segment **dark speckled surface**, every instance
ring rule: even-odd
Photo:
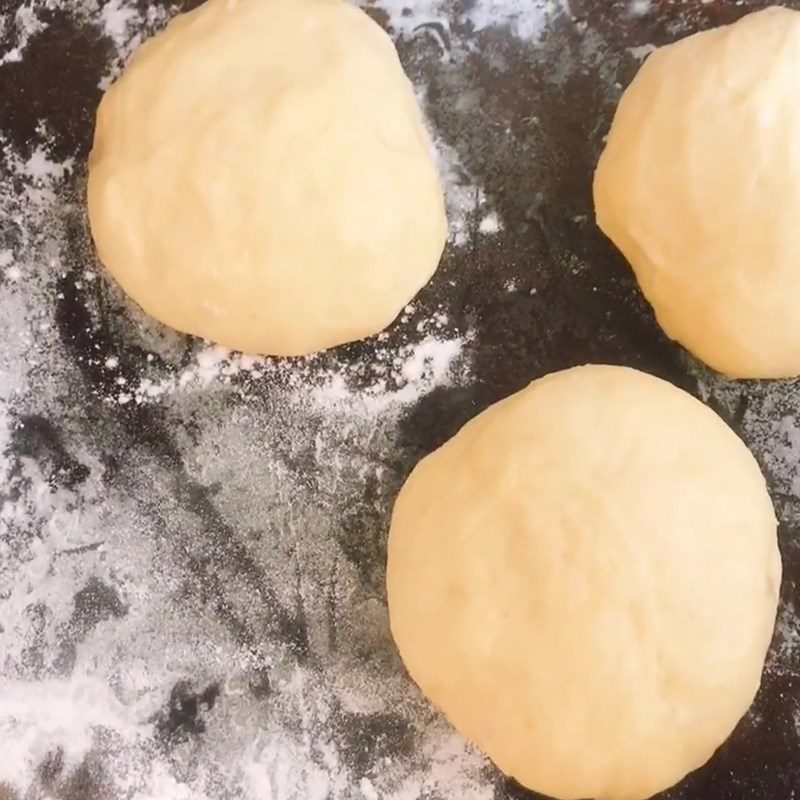
[[[107,282],[81,279],[92,259],[80,200],[100,81],[114,62],[117,47],[96,13],[78,15],[68,3],[36,7],[43,24],[27,41],[21,60],[0,64],[0,136],[24,161],[39,146],[43,120],[51,160],[76,159],[60,191],[72,200],[51,222],[61,264],[43,308],[56,334],[49,361],[7,408],[17,423],[6,445],[11,468],[6,498],[15,502],[29,490],[30,463],[52,492],[68,492],[80,506],[94,478],[129,511],[125,536],[146,539],[160,565],[151,569],[167,592],[161,643],[196,636],[220,642],[220,660],[197,665],[185,654],[157,691],[160,707],[139,721],[147,737],[144,758],[168,764],[176,783],[147,796],[232,798],[258,796],[230,777],[223,760],[239,761],[238,737],[214,732],[292,728],[311,741],[302,760],[328,770],[313,743],[318,737],[335,742],[339,781],[318,790],[271,788],[275,800],[364,797],[439,798],[533,798],[486,763],[467,768],[478,777],[393,793],[380,782],[387,763],[422,775],[435,769],[418,756],[428,727],[442,724],[407,685],[402,691],[415,713],[392,707],[361,713],[333,700],[325,716],[310,722],[279,714],[287,663],[324,688],[334,664],[338,676],[361,670],[374,680],[407,683],[382,623],[384,542],[392,498],[414,464],[483,408],[549,371],[591,361],[632,365],[658,375],[706,399],[750,444],[767,472],[781,521],[784,617],[755,706],[710,763],[663,796],[672,800],[789,800],[800,794],[800,657],[795,616],[800,568],[793,455],[774,456],[784,420],[800,413],[794,385],[730,384],[710,376],[661,334],[624,261],[593,224],[591,177],[616,101],[640,63],[630,48],[667,43],[680,35],[733,20],[761,3],[656,2],[634,14],[630,3],[572,0],[549,19],[538,42],[514,34],[499,6],[497,24],[475,28],[469,0],[458,0],[429,15],[431,25],[412,31],[392,27],[392,16],[377,4],[367,10],[394,35],[405,68],[425,94],[425,111],[437,139],[450,147],[503,223],[496,235],[478,236],[478,206],[466,241],[448,247],[440,269],[415,302],[422,315],[444,309],[451,329],[464,332],[470,379],[436,387],[402,410],[391,437],[326,439],[381,467],[362,480],[342,471],[362,499],[354,504],[327,491],[314,441],[276,433],[268,447],[292,481],[290,490],[266,491],[255,481],[251,492],[264,503],[251,519],[231,510],[231,503],[245,503],[249,485],[219,467],[210,479],[197,465],[196,448],[229,419],[264,420],[280,416],[278,384],[294,369],[287,361],[272,379],[234,374],[224,392],[179,405],[166,398],[147,403],[106,403],[120,377],[176,375],[191,360],[195,345],[181,336],[155,341]],[[30,601],[20,622],[28,644],[25,658],[0,660],[0,675],[31,684],[74,676],[84,642],[110,637],[118,654],[106,673],[124,672],[132,651],[114,639],[115,626],[132,624],[139,578],[103,567],[114,558],[113,545],[98,537],[75,546],[74,557],[88,560],[60,629],[46,596]],[[359,634],[360,606],[338,603],[325,624],[307,586],[297,601],[285,599],[286,574],[257,545],[285,522],[283,507],[318,494],[320,514],[334,517],[329,538],[359,597],[377,605],[377,634]],[[95,744],[73,762],[67,748],[46,746],[28,786],[0,785],[0,797],[87,800],[136,796],[121,778],[147,771],[98,727]],[[397,322],[382,345],[372,340],[347,346],[298,369],[303,375],[356,365],[359,379],[368,384],[378,348],[398,346],[411,336],[411,323]],[[37,527],[4,525],[8,564],[42,532]],[[0,219],[2,246],[24,250],[26,222]],[[230,692],[224,652],[242,655],[241,692]],[[6,0],[0,54],[13,46],[16,3]],[[132,24],[147,32],[162,24],[137,0]],[[325,584],[305,555],[291,580]],[[18,186],[20,174],[0,168],[5,190]],[[246,440],[235,468],[254,469]],[[120,527],[120,515],[106,509],[98,524]],[[219,485],[229,481],[241,493],[232,500]],[[171,633],[172,610],[187,625]],[[109,358],[120,364],[112,376],[106,366]]]

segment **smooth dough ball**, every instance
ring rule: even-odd
[[[585,366],[551,374],[482,413],[415,468],[396,501],[388,544],[388,597],[392,632],[411,677],[462,733],[485,750],[500,768],[529,788],[559,798],[639,799],[667,788],[704,763],[731,732],[754,698],[774,625],[781,572],[774,513],[761,472],[747,448],[714,413],[690,395],[657,378],[624,367]]]
[[[734,24],[694,35],[651,53],[621,99],[593,183],[598,224],[626,256],[664,331],[716,370],[737,378],[774,378],[800,375],[800,134],[800,12],[774,7],[747,16]]]
[[[101,260],[130,296],[150,314],[170,326],[243,351],[279,355],[303,354],[372,335],[387,326],[435,271],[446,239],[446,221],[439,179],[411,84],[404,74],[391,40],[365,13],[341,0],[211,0],[194,11],[176,17],[165,30],[142,46],[101,101],[89,167],[88,200],[91,228]]]

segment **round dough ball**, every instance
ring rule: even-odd
[[[621,99],[593,182],[597,222],[631,263],[641,287],[666,333],[716,370],[737,378],[775,378],[800,375],[800,160],[796,146],[800,136],[800,13],[776,7],[748,15],[734,24],[694,35],[651,53]]]
[[[588,365],[552,374],[483,412],[414,469],[396,501],[389,538],[387,584],[392,633],[411,676],[460,731],[486,751],[502,770],[533,790],[557,797],[635,800],[667,788],[704,763],[731,732],[755,696],[775,620],[781,569],[774,514],[762,474],[748,449],[714,413],[690,395],[657,378],[627,368]]]
[[[150,314],[170,326],[243,351],[279,355],[304,354],[374,334],[388,325],[435,271],[447,234],[441,187],[413,90],[404,74],[391,40],[365,13],[341,0],[211,0],[194,11],[176,17],[165,30],[142,46],[101,101],[89,167],[88,200],[91,228],[101,260],[130,296]]]

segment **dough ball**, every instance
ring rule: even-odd
[[[731,732],[755,696],[775,620],[781,569],[774,514],[761,472],[747,448],[713,412],[686,393],[661,380],[625,367],[587,366],[552,374],[483,412],[414,469],[396,501],[388,544],[388,597],[392,632],[411,676],[460,731],[486,751],[502,770],[533,790],[557,797],[635,800],[667,788],[704,763]]]
[[[171,327],[244,351],[280,355],[304,354],[374,334],[389,324],[435,271],[447,234],[441,187],[411,84],[404,74],[391,40],[366,14],[342,0],[211,0],[194,11],[176,17],[165,30],[142,46],[101,101],[89,167],[88,199],[91,228],[102,261],[128,294],[150,314]]]
[[[800,12],[775,7],[746,16],[735,24],[694,35],[651,53],[621,99],[594,180],[597,223],[630,261],[641,287],[666,333],[716,370],[737,378],[774,378],[800,375],[800,161],[797,142],[800,138]]]

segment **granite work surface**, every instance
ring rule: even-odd
[[[588,361],[633,365],[668,379],[711,404],[744,437],[765,470],[778,513],[785,574],[779,620],[757,703],[711,762],[664,796],[676,800],[789,800],[800,793],[800,625],[797,615],[800,572],[800,383],[724,382],[663,337],[622,259],[593,223],[590,178],[618,96],[652,46],[736,18],[760,3],[557,0],[377,0],[366,8],[392,35],[421,99],[437,149],[448,200],[451,236],[438,274],[384,335],[306,359],[251,359],[166,331],[126,303],[93,256],[82,202],[97,99],[137,43],[191,3],[156,0],[1,0],[0,5],[0,738],[0,798],[282,800],[482,800],[532,797],[468,746],[422,698],[403,670],[388,633],[384,586],[385,541],[392,500],[412,466],[483,408],[547,372]]]

